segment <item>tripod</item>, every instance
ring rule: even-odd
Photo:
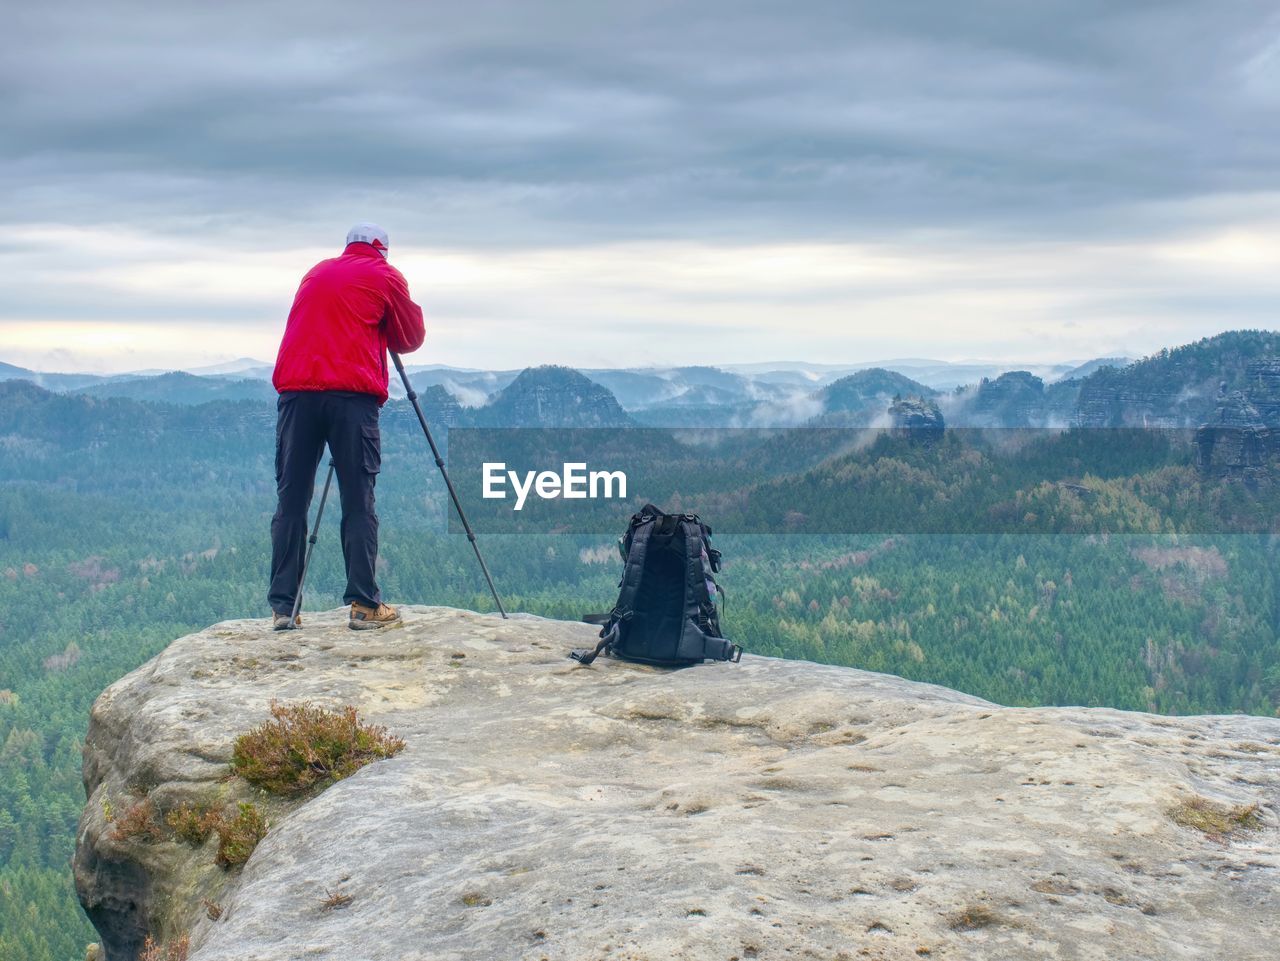
[[[502,618],[506,619],[507,615],[500,600],[489,571],[479,549],[476,537],[469,524],[455,490],[447,473],[444,461],[433,438],[415,392],[412,388],[399,355],[392,350],[391,356],[405,388],[407,396],[413,407],[430,448],[436,465],[440,471],[469,541],[474,551],[485,579]]]

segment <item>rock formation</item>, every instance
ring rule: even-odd
[[[1091,428],[1103,428],[1125,426],[1144,426],[1144,419],[1154,407],[1169,400],[1165,395],[1157,396],[1130,388],[1126,382],[1124,373],[1114,368],[1103,368],[1084,379],[1077,398],[1074,422],[1076,426]],[[1141,404],[1140,412],[1133,410]]]
[[[1246,369],[1246,389],[1248,398],[1258,411],[1263,423],[1272,428],[1280,428],[1280,360],[1263,360],[1248,365]]]
[[[973,403],[971,421],[974,426],[985,427],[1017,427],[1040,426],[1044,419],[1044,406],[1045,394],[1043,380],[1027,371],[1009,371],[994,379],[983,378],[979,385]]]
[[[1210,420],[1222,397],[1234,390],[1252,391],[1270,381],[1272,391],[1280,379],[1280,364],[1274,359],[1280,351],[1280,335],[1272,331],[1241,330],[1228,332],[1170,350],[1162,350],[1124,368],[1103,367],[1083,379],[1073,422],[1080,427],[1130,427],[1195,428]]]
[[[888,410],[893,431],[896,435],[918,440],[931,440],[941,437],[945,428],[944,418],[935,401],[917,397],[895,397]]]
[[[347,631],[343,611],[307,615],[300,631],[271,633],[263,621],[228,621],[181,640],[103,693],[94,707],[85,749],[86,805],[75,862],[76,888],[102,938],[106,961],[132,961],[147,931],[163,946],[189,935],[191,961],[479,959],[970,959],[1261,959],[1274,957],[1280,902],[1280,720],[1248,717],[1169,717],[1080,708],[1011,709],[938,687],[856,670],[746,655],[741,663],[668,671],[605,660],[581,668],[564,655],[594,637],[593,627],[520,616],[509,620],[440,608],[406,608],[404,626],[373,635]],[[271,700],[353,706],[406,741],[407,748],[302,801],[269,800],[228,774],[233,739],[266,718]],[[196,849],[164,835],[119,837],[118,826],[145,800],[159,813],[209,801],[250,800],[267,808],[270,828],[242,868],[216,867],[212,841]]]
[[[1201,471],[1216,476],[1237,476],[1251,482],[1260,480],[1266,476],[1275,445],[1271,435],[1272,431],[1263,423],[1259,412],[1242,393],[1237,391],[1230,394],[1219,407],[1213,420],[1198,429],[1195,437],[1197,448],[1197,465]]]
[[[1270,480],[1274,475],[1277,461],[1280,457],[1280,361],[1264,361],[1251,364],[1246,368],[1246,386],[1244,390],[1221,391],[1213,417],[1196,431],[1196,462],[1201,471],[1215,476],[1240,478],[1252,484]]]

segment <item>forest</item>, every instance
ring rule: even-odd
[[[620,566],[614,540],[644,500],[704,514],[725,557],[726,633],[749,652],[841,664],[941,684],[1008,705],[1076,704],[1170,713],[1276,713],[1280,706],[1280,657],[1275,640],[1280,616],[1271,489],[1213,481],[1195,470],[1188,447],[1153,432],[1133,436],[1044,433],[1008,453],[956,432],[930,445],[888,435],[852,445],[811,432],[727,440],[710,471],[695,457],[673,455],[622,503],[606,503],[575,533],[481,531],[481,544],[508,609],[573,620],[613,603]],[[81,805],[80,750],[91,703],[103,689],[181,635],[225,618],[265,617],[269,517],[274,508],[274,410],[269,401],[221,400],[190,406],[50,392],[16,380],[0,384],[0,793],[0,961],[73,961],[94,936],[76,904],[68,867]],[[392,400],[383,416],[384,455],[378,490],[382,521],[381,584],[390,602],[492,609],[466,539],[448,525],[443,488],[408,406]],[[326,514],[307,597],[310,610],[338,607],[343,583],[335,510]]]

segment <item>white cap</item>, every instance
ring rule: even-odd
[[[354,243],[368,243],[381,253],[384,258],[388,257],[389,242],[387,232],[377,225],[366,221],[355,225],[348,231],[346,241],[348,245]]]

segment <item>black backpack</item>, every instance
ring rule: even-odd
[[[710,546],[711,529],[694,514],[668,514],[648,503],[631,520],[627,530],[618,543],[625,563],[617,603],[608,614],[586,616],[583,621],[601,625],[600,642],[594,649],[576,649],[569,656],[588,665],[601,653],[617,658],[665,666],[682,666],[710,660],[738,662],[742,648],[723,638],[714,595],[724,593],[712,576],[720,570],[720,552]]]

